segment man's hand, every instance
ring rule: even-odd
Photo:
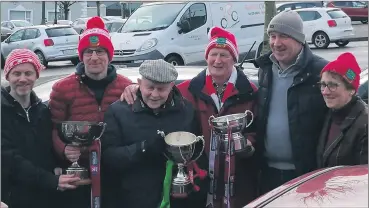
[[[76,189],[77,187],[76,185],[72,185],[72,183],[82,180],[80,178],[74,175],[60,175],[59,177],[58,190],[63,191],[69,189]]]
[[[255,150],[255,149],[252,144],[250,140],[246,139],[247,143],[244,151],[236,153],[239,157],[243,158],[247,158],[252,156],[254,154]]]
[[[125,101],[124,100],[129,104],[133,104],[136,99],[137,96],[136,95],[137,92],[139,87],[137,84],[132,84],[128,86],[127,86],[123,92],[120,98],[121,101]]]
[[[64,151],[65,156],[70,162],[74,162],[78,161],[79,158],[81,154],[81,148],[79,147],[68,145],[67,145]]]

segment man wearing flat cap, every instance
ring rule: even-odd
[[[180,207],[196,207],[197,204],[203,204],[205,199],[207,190],[203,186],[205,180],[194,181],[200,186],[200,191],[194,192],[184,199],[169,199],[168,192],[169,189],[167,179],[170,174],[166,175],[167,169],[167,160],[163,153],[165,150],[165,142],[163,137],[157,133],[158,130],[163,131],[166,135],[173,132],[180,131],[190,132],[198,136],[200,131],[195,111],[191,104],[183,98],[179,91],[175,86],[174,82],[177,78],[178,74],[174,66],[162,60],[147,60],[140,65],[139,72],[142,77],[137,80],[139,88],[136,94],[137,98],[133,104],[128,104],[125,100],[124,102],[118,101],[112,104],[108,109],[104,117],[107,127],[102,139],[102,160],[110,169],[115,171],[119,176],[120,192],[119,203],[126,207],[135,208]],[[206,166],[207,162],[206,158],[201,157],[197,162],[200,167]],[[206,172],[203,170],[195,168],[195,173],[205,178]]]

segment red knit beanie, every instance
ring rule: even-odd
[[[212,48],[223,48],[228,50],[231,54],[237,63],[238,61],[239,55],[238,48],[235,36],[231,33],[219,27],[214,27],[212,28],[211,28],[208,34],[210,41],[206,48],[205,53],[205,59],[207,60],[209,52]]]
[[[329,71],[333,72],[342,76],[348,83],[352,85],[356,92],[359,86],[360,76],[361,70],[356,60],[356,59],[352,53],[347,52],[342,54],[335,60],[330,62],[325,66],[321,72],[321,74],[324,72]]]
[[[36,54],[32,51],[28,49],[15,49],[11,51],[11,52],[8,56],[5,62],[4,69],[4,75],[7,80],[8,76],[11,70],[16,66],[20,64],[26,63],[30,63],[33,64],[36,71],[37,77],[38,78],[41,70],[45,69],[45,68],[40,62]]]
[[[86,24],[86,30],[80,35],[80,39],[78,47],[79,58],[82,62],[83,60],[83,53],[85,49],[92,47],[100,47],[105,48],[108,52],[109,57],[110,61],[112,60],[114,53],[114,48],[111,41],[109,33],[105,28],[105,25],[103,21],[99,16],[96,16],[89,19]]]

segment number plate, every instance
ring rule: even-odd
[[[62,52],[66,55],[73,55],[77,54],[77,50],[75,49],[67,49],[69,50],[65,50]]]

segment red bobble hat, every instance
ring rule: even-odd
[[[45,68],[40,62],[36,54],[32,51],[28,49],[15,49],[11,51],[11,52],[8,56],[5,62],[4,69],[4,74],[6,79],[8,79],[8,76],[11,70],[16,66],[20,64],[26,63],[30,63],[34,65],[36,71],[37,77],[38,78],[41,70],[45,69]]]
[[[110,38],[109,32],[105,29],[105,25],[103,21],[99,16],[96,16],[89,19],[86,24],[86,29],[80,36],[80,40],[78,46],[79,59],[83,62],[83,53],[85,49],[92,47],[100,47],[105,48],[108,52],[109,57],[110,61],[112,60],[114,53],[114,48]]]
[[[209,51],[213,48],[223,48],[228,50],[232,55],[234,59],[238,62],[239,53],[237,44],[235,36],[231,33],[219,27],[212,27],[208,33],[210,41],[206,48],[205,53],[205,59],[209,58],[208,57]]]
[[[321,72],[321,74],[324,72],[328,71],[336,73],[340,75],[349,83],[353,86],[356,92],[359,86],[361,70],[356,60],[356,59],[352,53],[347,52],[342,54],[335,60],[330,62],[325,66]]]

